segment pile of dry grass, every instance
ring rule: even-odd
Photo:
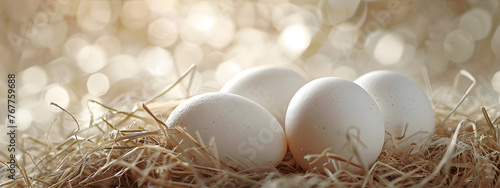
[[[120,187],[237,187],[314,187],[337,186],[370,187],[436,186],[469,187],[500,187],[500,131],[498,127],[498,118],[492,121],[488,114],[498,115],[499,109],[497,104],[488,104],[487,95],[475,91],[475,82],[472,77],[473,82],[467,91],[458,93],[456,86],[440,90],[446,92],[435,92],[434,99],[436,122],[445,122],[438,125],[429,145],[419,151],[401,154],[394,153],[393,150],[384,150],[375,164],[364,175],[352,174],[344,170],[333,172],[323,169],[304,171],[296,164],[289,151],[283,161],[274,171],[265,173],[255,173],[235,170],[221,166],[217,168],[198,166],[187,161],[182,156],[185,151],[178,151],[174,143],[169,141],[169,135],[178,130],[168,130],[162,122],[181,101],[171,101],[160,103],[149,102],[135,106],[131,112],[118,111],[95,101],[89,101],[108,109],[109,113],[95,121],[91,121],[88,129],[79,128],[63,142],[53,143],[48,139],[24,138],[24,146],[40,146],[24,150],[24,159],[17,164],[21,172],[16,181],[5,179],[1,180],[1,186],[36,187],[64,187],[75,186]],[[75,119],[68,113],[64,113],[65,118]],[[79,127],[78,121],[73,122]]]

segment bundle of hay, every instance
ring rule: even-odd
[[[183,156],[187,152],[176,148],[176,143],[169,139],[171,134],[181,132],[181,129],[168,129],[163,122],[173,110],[182,100],[156,102],[152,100],[132,106],[130,111],[120,111],[95,101],[88,101],[108,110],[107,115],[100,117],[91,117],[88,128],[80,128],[80,124],[69,112],[61,108],[65,113],[61,115],[61,119],[72,120],[77,128],[61,142],[51,142],[50,137],[54,136],[49,130],[46,138],[42,139],[27,137],[22,139],[24,148],[20,148],[26,153],[25,158],[17,163],[21,172],[14,180],[2,178],[1,186],[34,187],[57,187],[80,186],[113,187],[200,187],[204,186],[215,187],[311,187],[321,186],[386,187],[418,186],[423,187],[433,186],[472,187],[495,187],[499,185],[500,167],[500,132],[498,128],[499,118],[491,119],[499,115],[498,106],[489,104],[490,94],[478,91],[484,86],[476,85],[474,78],[470,77],[472,81],[466,91],[458,91],[456,87],[442,88],[434,92],[433,100],[437,129],[431,138],[431,143],[417,151],[405,153],[394,152],[394,148],[383,150],[376,163],[365,174],[354,174],[342,169],[333,172],[326,169],[303,170],[296,164],[289,151],[281,163],[274,170],[264,173],[238,171],[226,166],[212,167],[199,166],[190,162]],[[203,145],[199,145],[198,151],[203,151]],[[168,90],[161,95],[168,95]]]

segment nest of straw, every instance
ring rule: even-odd
[[[433,101],[436,117],[436,132],[432,135],[430,144],[417,151],[405,153],[395,153],[393,149],[383,150],[376,163],[367,171],[362,174],[353,174],[341,168],[334,172],[325,169],[303,170],[297,165],[289,152],[284,159],[273,171],[262,173],[239,171],[223,166],[212,168],[196,165],[182,158],[186,151],[179,151],[169,139],[169,135],[178,130],[170,130],[162,123],[182,100],[165,101],[161,103],[150,101],[129,107],[131,111],[120,111],[95,101],[88,101],[110,111],[102,117],[91,117],[88,128],[83,128],[71,114],[62,108],[61,118],[72,121],[77,128],[62,141],[50,142],[51,130],[48,130],[46,138],[41,139],[26,137],[22,140],[24,146],[32,146],[28,148],[19,148],[24,152],[23,159],[16,162],[20,172],[15,180],[7,179],[5,175],[1,175],[1,186],[34,187],[68,187],[73,186],[96,187],[260,187],[324,187],[329,186],[370,187],[442,186],[463,187],[500,187],[500,132],[498,128],[499,118],[491,119],[490,116],[499,114],[498,104],[488,104],[493,94],[486,92],[480,92],[473,77],[463,71],[456,76],[469,79],[466,91],[459,91],[457,84],[434,91]],[[160,95],[168,94],[175,83]],[[2,164],[0,173],[6,173],[6,168]]]

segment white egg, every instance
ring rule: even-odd
[[[217,157],[223,163],[237,169],[244,170],[260,171],[272,168],[279,164],[283,158],[286,152],[286,138],[284,132],[279,123],[271,114],[258,104],[248,99],[234,94],[216,92],[197,95],[188,99],[175,108],[166,121],[167,127],[172,128],[178,126],[183,129],[199,143],[204,143],[209,154]],[[174,133],[172,137],[179,145],[180,150],[185,150],[194,163],[205,166],[214,166],[212,160],[208,160],[191,149],[198,147],[182,133]],[[215,144],[210,143],[212,138]]]
[[[320,168],[325,167],[335,172],[335,166],[357,173],[361,172],[363,168],[368,169],[377,159],[380,154],[384,141],[384,125],[381,113],[375,102],[369,94],[358,85],[350,81],[344,79],[332,77],[327,77],[314,80],[308,83],[298,90],[290,102],[286,115],[285,130],[291,152],[295,159],[302,168],[306,170],[316,167]],[[310,164],[311,160],[307,160],[303,157],[310,154],[319,154],[328,149],[328,152],[347,160],[352,159],[350,166],[343,162],[332,163],[324,158],[313,164]],[[356,151],[359,155],[355,155]]]
[[[435,130],[435,119],[431,103],[427,96],[417,84],[407,77],[401,74],[389,71],[381,70],[367,73],[358,78],[355,82],[365,89],[376,101],[381,111],[384,118],[385,127],[386,131],[396,139],[397,147],[399,152],[406,152],[410,149],[417,149],[424,144],[427,136]],[[389,135],[386,135],[386,143],[383,147],[387,149],[395,145]],[[405,134],[405,126],[408,125],[407,129]]]
[[[297,90],[305,84],[306,84],[306,80],[299,74],[291,70],[283,68],[273,67],[258,67],[249,69],[238,74],[226,83],[221,90],[221,92],[233,93],[245,97],[254,101],[262,106],[270,112],[280,123],[284,128],[284,123],[286,110],[291,99]]]

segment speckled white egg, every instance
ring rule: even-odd
[[[316,79],[306,84],[296,92],[290,103],[287,111],[285,125],[285,132],[289,143],[289,147],[294,158],[302,168],[307,170],[315,167],[320,168],[325,167],[332,171],[335,171],[334,163],[324,158],[313,164],[309,164],[313,160],[306,160],[305,157],[311,154],[321,154],[324,150],[346,160],[352,159],[353,164],[347,165],[343,162],[339,162],[339,168],[345,168],[352,172],[358,173],[372,165],[377,159],[380,154],[384,141],[384,125],[381,113],[375,102],[367,92],[355,83],[344,79],[332,77],[325,77]],[[361,160],[357,158],[354,151],[357,151]]]
[[[286,110],[291,99],[297,90],[305,84],[306,84],[306,80],[299,74],[291,70],[284,68],[263,66],[265,67],[257,67],[246,70],[238,74],[227,82],[221,90],[221,92],[234,93],[255,101],[269,111],[280,123],[283,127],[285,118]]]
[[[185,101],[175,108],[166,121],[166,125],[170,128],[177,126],[181,127],[198,142],[207,145],[206,149],[210,155],[217,156],[220,161],[234,168],[245,170],[261,171],[274,167],[281,162],[286,152],[286,138],[284,132],[279,123],[271,114],[258,104],[246,98],[233,94],[227,93],[216,92],[203,94],[192,97]],[[207,166],[214,166],[211,160],[207,160],[191,149],[194,148],[200,148],[183,134],[178,132],[171,136],[179,145],[179,149],[186,151],[188,156],[196,164]],[[215,144],[212,144],[212,138]]]
[[[395,72],[383,70],[368,72],[354,81],[365,89],[376,101],[383,115],[386,131],[396,139],[397,148],[399,152],[406,152],[411,149],[417,149],[424,144],[427,136],[435,130],[435,120],[432,106],[427,96],[419,86],[409,78],[401,74]],[[386,149],[394,146],[394,142],[389,135],[386,135],[386,143],[383,147]],[[406,132],[404,132],[406,124],[408,125]]]

